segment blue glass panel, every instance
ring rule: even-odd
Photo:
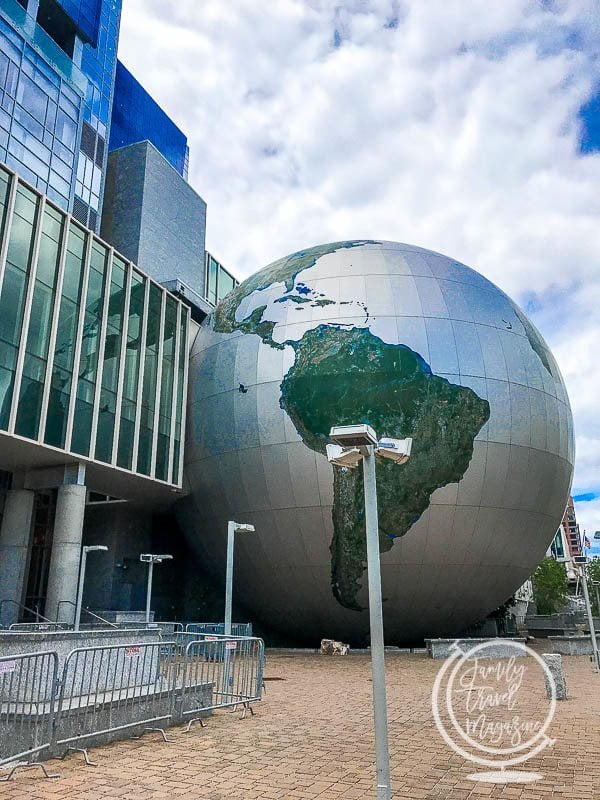
[[[96,46],[98,38],[102,0],[57,0],[58,3],[74,22],[81,36],[87,41]]]
[[[184,176],[186,158],[187,138],[119,60],[117,66],[109,148],[111,150],[146,140],[150,141],[178,172]]]

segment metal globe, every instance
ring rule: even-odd
[[[333,468],[325,456],[330,426],[367,423],[382,437],[413,438],[412,456],[404,466],[383,460],[377,467],[381,562],[386,640],[396,642],[458,633],[502,604],[526,579],[543,556],[560,523],[570,489],[573,467],[573,429],[569,402],[558,367],[542,337],[515,303],[482,275],[448,257],[411,245],[380,241],[345,241],[313,247],[279,260],[253,275],[225,298],[202,326],[191,353],[186,470],[188,495],[177,506],[185,536],[203,562],[218,578],[224,573],[227,520],[254,523],[257,532],[236,542],[236,597],[265,624],[291,637],[308,640],[327,635],[360,642],[368,631],[362,470]]]

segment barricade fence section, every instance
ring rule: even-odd
[[[184,630],[188,633],[225,635],[225,626],[223,622],[218,623],[205,622],[201,623],[187,623]],[[252,623],[231,623],[231,636],[237,636],[252,637],[253,633],[252,627]]]
[[[209,714],[215,709],[243,705],[244,712],[262,697],[264,658],[264,644],[261,639],[246,637],[226,637],[215,634],[199,635],[178,631],[175,639],[141,643],[75,648],[60,663],[57,652],[43,652],[0,658],[0,767],[20,761],[64,755],[70,750],[82,750],[88,764],[87,747],[151,730],[159,731],[167,742],[163,728],[186,721],[190,723]]]
[[[0,766],[24,759],[35,761],[36,756],[48,757],[53,742],[54,714],[54,700],[56,692],[58,671],[58,656],[56,652],[37,652],[0,657]]]
[[[221,707],[228,707],[240,705],[251,709],[251,703],[261,699],[262,695],[264,660],[264,643],[258,638],[231,638],[214,635],[205,635],[204,637],[188,642],[185,651],[181,712],[183,718],[197,718],[204,712]],[[207,686],[211,688],[210,695],[201,688]]]
[[[64,664],[56,712],[57,748],[82,749],[101,738],[104,742],[116,737],[111,735],[134,727],[160,729],[169,723],[173,714],[173,676],[172,661],[175,656],[175,642],[152,642],[76,649],[69,654]]]

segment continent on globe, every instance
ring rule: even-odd
[[[380,436],[413,437],[412,458],[401,468],[383,459],[377,464],[380,552],[390,549],[396,537],[404,535],[426,509],[434,490],[462,478],[472,457],[474,438],[489,419],[489,404],[469,388],[455,385],[433,373],[421,356],[406,346],[386,344],[367,329],[348,329],[322,325],[306,332],[299,342],[289,341],[296,353],[295,361],[282,382],[280,403],[292,420],[303,440],[312,450],[325,454],[331,426],[364,423],[371,425]],[[366,561],[365,517],[362,470],[346,471],[334,469],[334,536],[331,544],[333,592],[340,603],[348,608],[362,610],[356,599]]]

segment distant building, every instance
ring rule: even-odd
[[[551,556],[558,562],[564,564],[568,580],[571,581],[576,581],[577,574],[573,564],[572,555],[569,548],[568,539],[564,523],[561,523],[553,541],[547,552],[547,556]]]
[[[570,497],[564,514],[562,523],[565,533],[569,555],[572,557],[582,555],[582,541],[580,533],[579,525],[577,524],[573,499],[574,498]]]

